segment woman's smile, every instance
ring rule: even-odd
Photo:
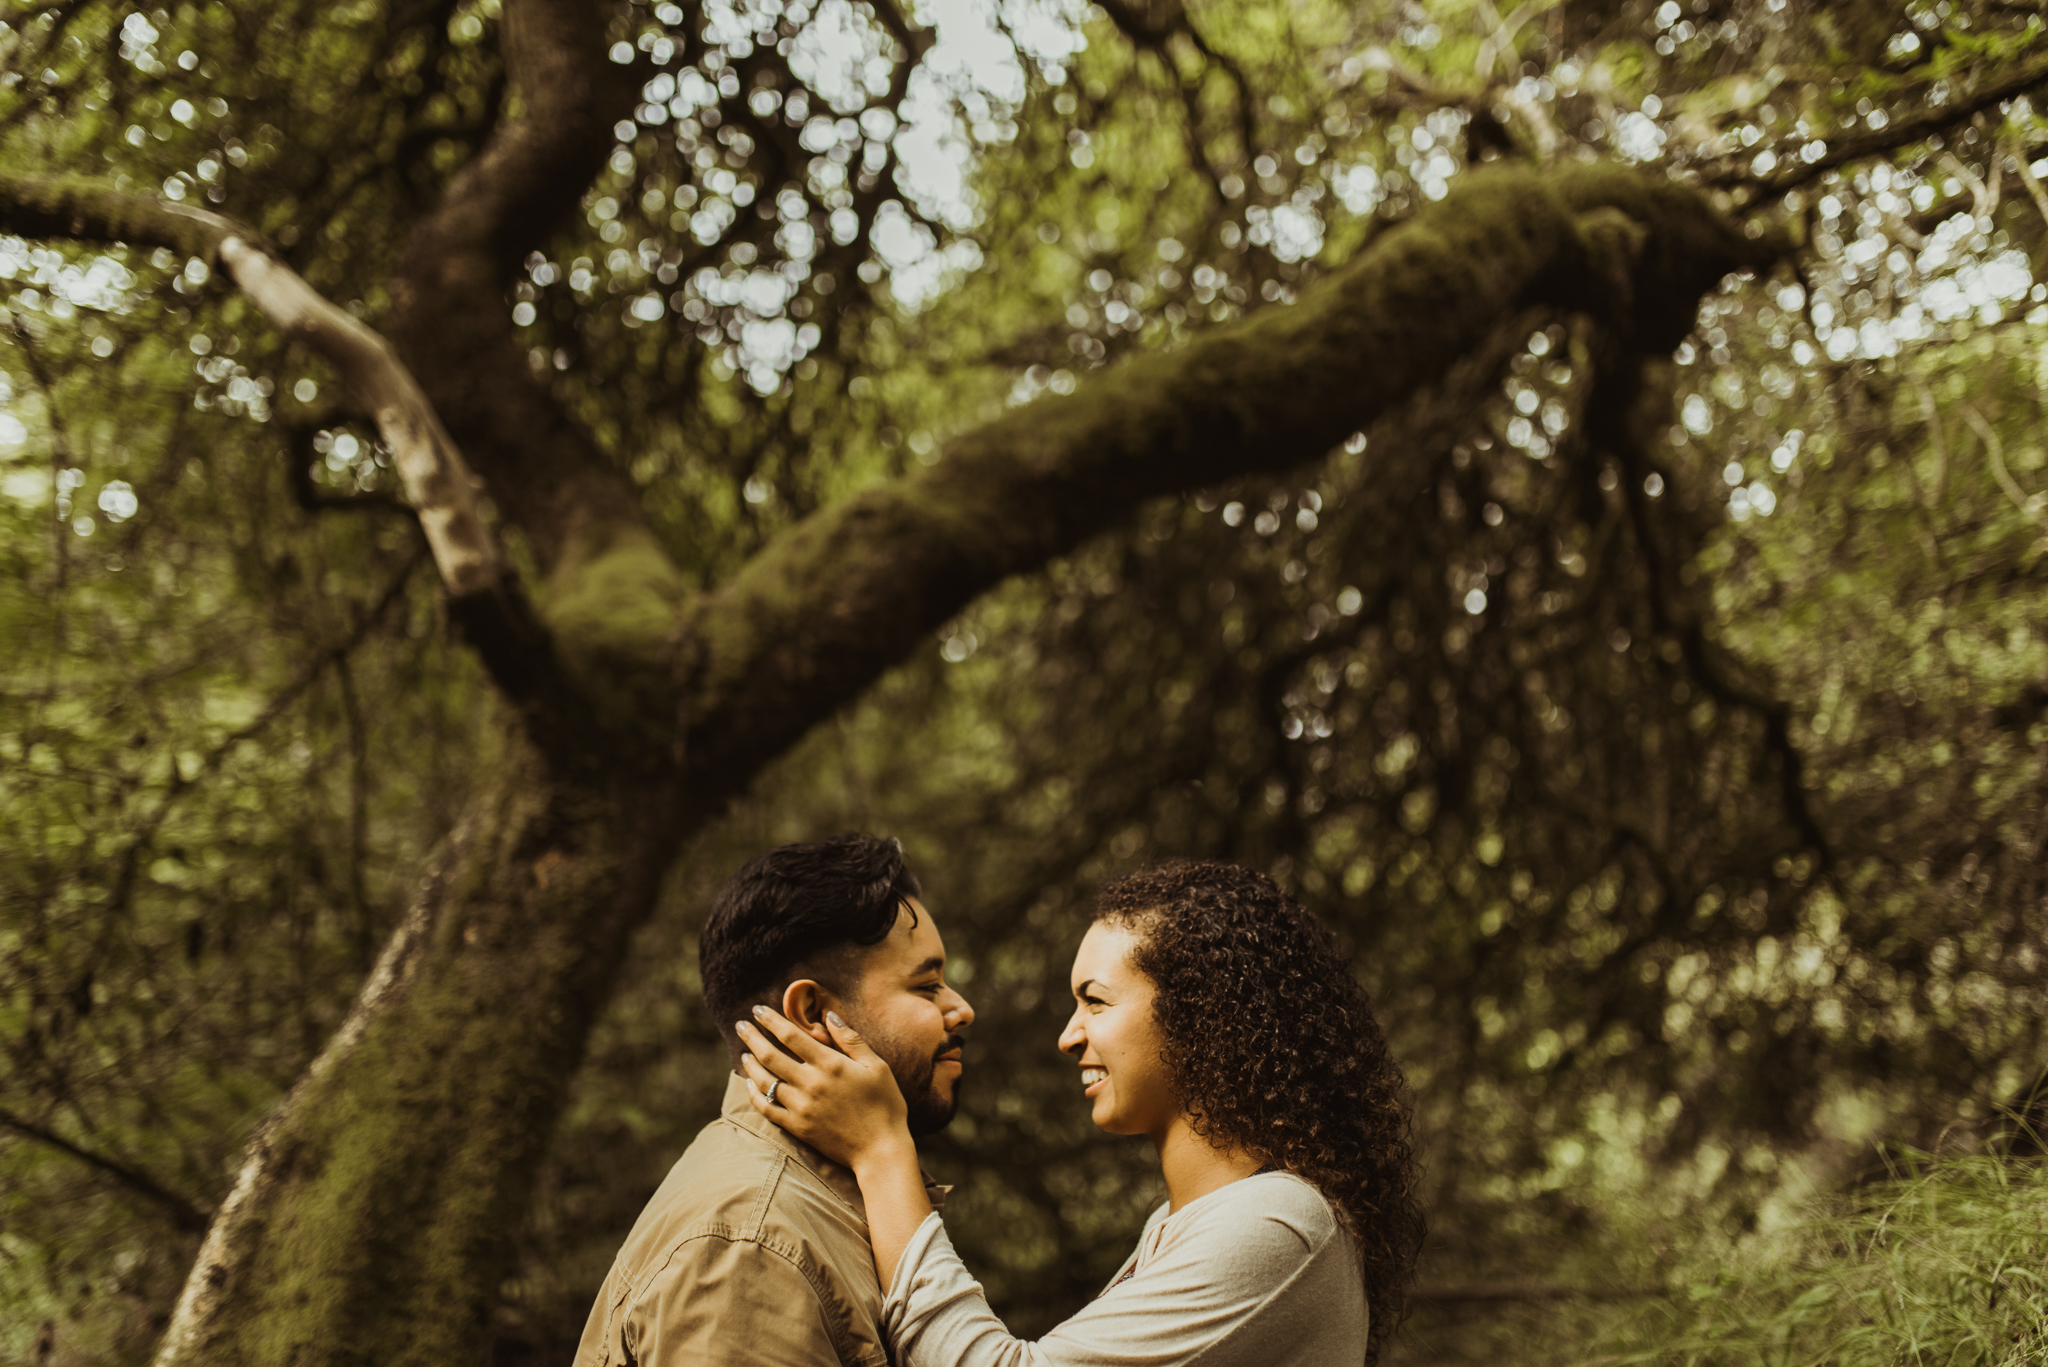
[[[1084,1066],[1081,1070],[1081,1077],[1084,1087],[1084,1096],[1092,1097],[1107,1080],[1107,1070],[1097,1066]]]

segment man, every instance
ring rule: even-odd
[[[700,1132],[639,1217],[595,1302],[575,1360],[577,1367],[753,1364],[887,1367],[879,1327],[880,1297],[859,1189],[852,1175],[766,1121],[749,1104],[745,1079],[737,1073],[729,1080],[720,1118]],[[887,1060],[908,1105],[913,1134],[933,1133],[947,1125],[956,1105],[963,1031],[975,1018],[971,1006],[944,981],[945,948],[897,842],[852,835],[771,850],[749,862],[722,889],[702,933],[700,959],[704,997],[736,1063],[742,1047],[733,1027],[757,1004],[770,1006],[828,1046],[825,1013],[835,1010]]]

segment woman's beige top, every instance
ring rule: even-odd
[[[1169,1213],[1164,1205],[1152,1214],[1132,1256],[1107,1289],[1082,1311],[1034,1343],[1011,1337],[952,1248],[938,1214],[927,1217],[905,1251],[883,1310],[883,1329],[900,1367],[1159,1367],[1191,1363],[1204,1367],[1359,1367],[1365,1353],[1368,1311],[1353,1243],[1322,1194],[1300,1177],[1275,1171],[1241,1179]]]

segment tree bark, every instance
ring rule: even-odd
[[[674,790],[631,777],[611,782],[562,777],[507,717],[511,750],[480,776],[478,800],[432,858],[412,904],[341,1029],[252,1141],[234,1189],[217,1214],[156,1359],[160,1367],[191,1363],[439,1363],[475,1361],[493,1296],[509,1268],[511,1237],[590,1026],[603,1005],[632,929],[648,915],[673,848]]]
[[[547,241],[575,213],[613,148],[613,124],[630,115],[639,81],[606,57],[607,27],[625,6],[581,0],[509,0],[502,49],[510,87],[508,109],[480,156],[460,172],[433,210],[413,229],[393,284],[393,308],[383,327],[430,396],[457,444],[471,454],[502,512],[525,531],[546,575],[568,560],[572,573],[616,544],[648,538],[635,491],[531,368],[511,322],[509,292],[527,253]]]
[[[472,475],[422,390],[384,338],[318,294],[290,268],[231,233],[221,237],[216,251],[244,293],[252,299],[284,336],[325,356],[370,408],[448,591],[457,598],[495,589],[506,570],[495,539],[481,517]]]

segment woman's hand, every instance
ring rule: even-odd
[[[768,1007],[756,1007],[757,1028],[741,1021],[736,1029],[750,1052],[739,1060],[748,1080],[750,1101],[761,1114],[833,1160],[852,1169],[862,1190],[871,1243],[882,1290],[889,1291],[904,1249],[931,1211],[907,1123],[907,1108],[890,1067],[834,1012],[825,1013],[826,1028],[842,1053],[827,1047]],[[771,1082],[775,1086],[772,1103],[767,1095]]]
[[[750,1052],[741,1058],[753,1106],[781,1128],[858,1174],[864,1167],[900,1161],[906,1152],[915,1167],[915,1149],[907,1128],[907,1108],[891,1069],[836,1013],[827,1012],[825,1026],[842,1053],[826,1046],[770,1008],[755,1007],[756,1027],[742,1021],[736,1028]],[[768,1097],[771,1083],[775,1086],[772,1103]]]

